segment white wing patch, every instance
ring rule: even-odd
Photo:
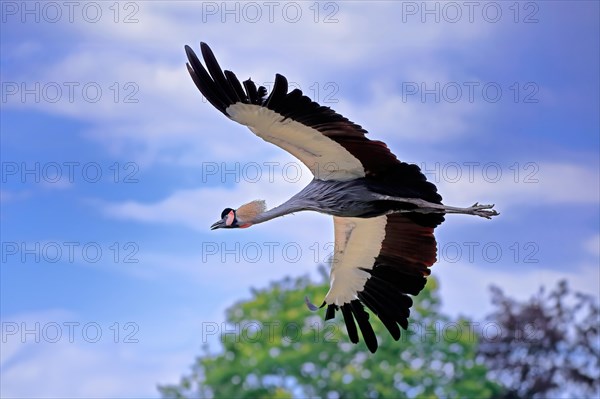
[[[292,154],[307,166],[318,180],[331,180],[346,181],[366,176],[362,163],[342,146],[333,140],[328,138],[317,130],[290,119],[283,120],[283,116],[265,107],[253,104],[235,103],[226,109],[227,114],[235,121],[248,127],[254,133],[263,139],[276,145]]]
[[[334,217],[335,241],[335,249],[330,278],[330,289],[325,298],[326,303],[340,306],[357,298],[357,292],[361,291],[371,274],[358,268],[371,269],[381,249],[385,234],[385,229],[387,222],[386,215],[372,218],[356,218]]]

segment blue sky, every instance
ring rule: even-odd
[[[159,2],[77,3],[70,9],[62,3],[8,2],[1,3],[1,220],[2,262],[0,273],[2,334],[0,357],[2,397],[110,397],[157,396],[156,383],[175,383],[207,342],[216,351],[219,342],[206,334],[206,325],[221,325],[226,307],[250,296],[250,290],[287,275],[316,274],[316,265],[330,254],[334,227],[328,217],[305,212],[241,231],[208,231],[223,209],[261,198],[274,207],[310,181],[309,172],[283,151],[261,141],[204,102],[187,74],[183,46],[208,42],[223,67],[260,84],[269,84],[278,72],[314,99],[331,107],[369,130],[371,138],[384,140],[399,158],[420,165],[438,186],[445,203],[464,207],[476,201],[495,203],[501,215],[492,221],[452,215],[436,232],[440,252],[432,273],[440,279],[445,311],[482,321],[490,308],[488,286],[497,283],[510,295],[523,299],[565,277],[573,288],[598,296],[600,282],[599,173],[599,31],[597,2],[564,2],[478,3],[471,9],[462,3],[414,2],[275,2],[272,9],[262,3],[191,2]]]

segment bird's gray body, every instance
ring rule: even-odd
[[[375,205],[380,198],[368,188],[364,178],[345,181],[337,181],[313,179],[304,189],[291,198],[291,201],[307,210],[311,210],[334,216],[353,217],[369,217],[378,216],[384,213],[381,208]]]
[[[303,189],[283,204],[268,211],[258,217],[252,223],[258,223],[287,214],[307,210],[314,211],[334,216],[345,217],[360,217],[365,218],[377,216],[414,207],[399,200],[374,191],[368,179],[360,178],[346,181],[338,181],[314,179]],[[394,207],[388,206],[390,202],[394,202],[398,205]]]

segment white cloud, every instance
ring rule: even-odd
[[[114,203],[98,202],[101,209],[108,216],[122,219],[153,223],[172,223],[204,232],[220,217],[220,212],[227,207],[236,208],[243,204],[256,199],[266,199],[268,207],[271,208],[284,202],[312,180],[312,175],[305,166],[298,162],[289,161],[291,157],[251,164],[244,163],[228,164],[213,162],[203,165],[200,172],[202,180],[213,183],[217,182],[218,186],[205,186],[196,189],[178,190],[168,197],[153,203],[143,203],[139,201],[129,201]],[[232,189],[226,188],[227,182],[237,182]]]
[[[5,204],[21,201],[28,199],[33,194],[29,191],[25,190],[18,191],[2,189],[0,192],[0,203]]]
[[[443,193],[445,203],[460,206],[469,206],[475,201],[482,203],[495,203],[497,209],[504,210],[509,206],[526,205],[533,207],[540,205],[557,204],[573,204],[580,205],[600,203],[599,193],[600,177],[597,171],[580,165],[545,161],[531,164],[535,165],[519,175],[515,175],[514,170],[508,166],[504,167],[496,163],[480,163],[471,175],[473,179],[469,177],[468,168],[461,169],[461,179],[455,180],[454,170],[459,170],[453,167],[452,177],[448,180],[443,178],[439,186],[440,192]]]
[[[203,103],[185,68],[184,44],[191,44],[198,51],[197,42],[201,40],[210,43],[223,67],[232,69],[243,79],[250,76],[257,82],[270,82],[276,72],[284,73],[291,81],[299,83],[307,93],[311,84],[332,78],[349,93],[355,88],[355,79],[338,79],[340,72],[360,74],[361,84],[374,88],[367,104],[359,104],[347,94],[340,99],[341,111],[349,111],[347,116],[371,130],[378,129],[396,136],[398,123],[406,127],[401,132],[416,138],[426,131],[430,140],[446,139],[465,132],[465,122],[474,111],[472,105],[441,104],[432,115],[430,107],[405,103],[378,88],[385,84],[386,77],[445,76],[448,72],[439,50],[453,48],[457,51],[464,51],[466,43],[482,42],[489,33],[498,28],[492,24],[462,22],[455,24],[422,23],[415,17],[404,23],[396,23],[401,5],[385,2],[366,6],[360,3],[335,4],[339,9],[321,9],[318,19],[309,3],[298,3],[302,9],[302,19],[297,23],[287,23],[278,8],[273,24],[267,20],[267,13],[257,24],[242,20],[238,25],[245,33],[240,37],[230,24],[221,22],[223,3],[214,3],[219,9],[217,15],[208,15],[204,3],[186,3],[186,10],[169,7],[166,3],[147,2],[139,4],[134,16],[138,23],[113,23],[114,10],[103,7],[107,17],[95,25],[79,20],[72,24],[58,24],[52,28],[71,36],[75,34],[79,39],[67,52],[39,68],[32,64],[4,75],[3,80],[42,84],[56,81],[64,92],[59,102],[22,102],[19,95],[9,96],[6,107],[32,108],[93,123],[87,134],[114,153],[124,154],[146,162],[180,162],[177,158],[196,159],[211,153],[242,158],[249,152],[257,154],[250,138],[221,134],[233,127],[207,103]],[[103,94],[98,102],[84,100],[82,90],[87,83],[98,84]],[[390,54],[398,54],[412,62],[386,63]],[[75,100],[70,102],[66,82],[76,82]],[[377,22],[378,30],[369,29],[362,23],[367,17]],[[333,11],[337,23],[321,23]],[[360,40],[353,40],[351,48],[346,42],[361,29]],[[42,44],[30,43],[32,57]],[[121,10],[121,18],[136,10],[129,8]],[[382,66],[373,66],[373,59],[380,59]],[[129,94],[137,103],[124,102]],[[179,152],[179,157],[170,156],[171,152]],[[235,143],[224,148],[223,142]],[[381,43],[381,36],[391,38]]]
[[[341,113],[348,116],[372,133],[368,136],[374,140],[378,139],[388,142],[400,142],[410,140],[418,140],[421,145],[427,145],[434,142],[455,141],[469,132],[469,122],[480,110],[479,105],[466,102],[449,103],[444,101],[437,103],[422,102],[406,96],[398,95],[398,91],[403,89],[398,85],[384,87],[381,83],[372,84],[371,95],[368,103],[359,104],[346,101],[340,103],[336,110]]]

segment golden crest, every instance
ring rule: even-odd
[[[241,206],[236,210],[236,214],[239,224],[251,221],[258,215],[266,211],[266,204],[264,200],[256,200],[251,202],[250,202]]]

